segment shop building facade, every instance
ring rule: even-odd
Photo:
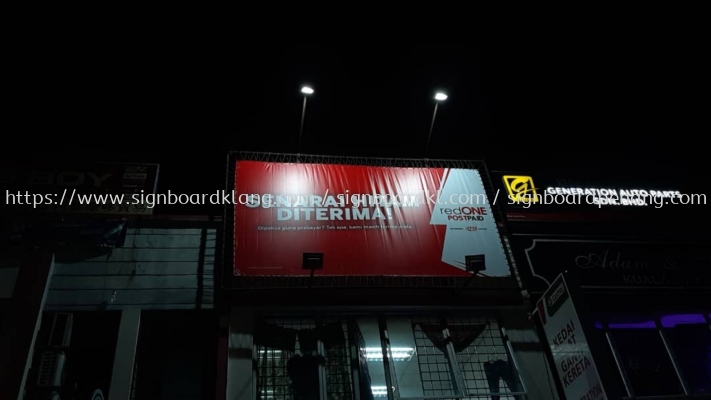
[[[33,293],[21,282],[28,279],[20,273],[8,313],[13,324],[30,306],[39,308],[34,321],[27,319],[25,326],[37,329],[32,345],[25,343],[17,359],[27,358],[23,389],[24,399],[45,398],[55,392],[63,398],[88,398],[99,390],[105,398],[166,398],[176,395],[197,399],[211,397],[215,390],[217,316],[214,309],[214,267],[216,236],[222,225],[220,221],[211,221],[206,217],[130,217],[122,247],[77,250],[69,247],[40,259],[47,274],[47,285]],[[41,271],[42,264],[20,265],[20,270]],[[15,260],[27,263],[27,253],[20,253]],[[33,296],[42,300],[38,303],[26,304]],[[26,328],[22,337],[33,338]]]
[[[343,204],[342,194],[413,194],[428,191],[446,196],[463,193],[494,193],[484,163],[463,161],[359,159],[354,158],[247,153],[234,153],[230,160],[229,190],[247,194],[270,195],[273,202],[265,205],[264,199],[226,209],[224,294],[230,317],[222,320],[221,354],[225,368],[217,383],[227,399],[460,399],[464,398],[547,399],[558,398],[534,324],[528,318],[530,307],[520,289],[497,210],[484,201],[473,204],[422,204],[419,208],[400,197],[401,204]],[[281,195],[319,195],[315,203],[297,203]]]
[[[215,309],[215,280],[220,248],[217,244],[222,227],[221,217],[152,215],[151,210],[139,207],[127,208],[104,206],[67,209],[17,210],[6,213],[3,242],[3,278],[10,277],[3,284],[2,310],[3,314],[2,399],[88,399],[187,398],[214,398],[218,318]],[[15,171],[19,188],[38,193],[76,189],[78,193],[154,193],[158,166],[131,164],[87,164],[51,168],[38,168]],[[100,177],[104,186],[82,186],[79,177]],[[53,177],[52,184],[39,187],[33,184],[49,181],[38,177]]]
[[[691,196],[692,191],[677,179],[666,183],[656,178],[646,182],[640,177],[601,178],[578,173],[542,172],[493,172],[496,188],[509,199],[503,205],[514,255],[526,289],[536,303],[561,273],[569,276],[573,286],[570,290],[579,293],[576,305],[581,323],[588,327],[590,347],[598,369],[604,374],[613,370],[602,382],[621,398],[705,398],[711,396],[711,327],[710,320],[711,258],[708,233],[695,222],[705,206],[705,195]],[[566,376],[558,376],[559,387],[566,386]],[[583,196],[563,199],[572,193]],[[639,200],[645,200],[649,205],[641,206]],[[531,195],[539,198],[530,203]]]
[[[142,210],[74,210],[67,214],[16,220],[22,240],[7,247],[3,273],[16,279],[0,310],[19,323],[30,342],[18,342],[17,330],[5,343],[6,360],[27,360],[25,367],[11,370],[22,381],[7,387],[29,399],[58,394],[63,398],[90,396],[98,392],[110,399],[189,398],[296,400],[309,399],[559,399],[554,367],[546,356],[546,341],[531,317],[539,291],[530,275],[532,263],[521,252],[523,239],[569,239],[558,224],[551,234],[505,218],[495,199],[498,182],[481,161],[375,159],[254,153],[232,153],[227,189],[238,195],[260,195],[258,202],[237,198],[221,217],[153,215]],[[545,250],[550,241],[529,252],[536,265],[555,265],[549,255],[563,250]],[[402,195],[373,203],[347,204],[340,195]],[[688,307],[669,307],[677,313],[699,315]],[[617,325],[601,317],[594,320],[611,329]],[[600,305],[611,292],[601,290]],[[265,195],[276,203],[264,208]],[[303,204],[288,195],[306,196]],[[577,230],[589,240],[592,231]],[[97,168],[96,177],[111,173]],[[665,313],[658,323],[670,324]],[[127,190],[136,190],[135,182],[129,182]]]

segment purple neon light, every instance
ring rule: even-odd
[[[661,323],[664,328],[672,328],[677,325],[684,324],[705,324],[706,320],[702,314],[675,314],[661,317]]]
[[[702,314],[671,314],[660,317],[662,328],[672,328],[678,325],[685,324],[704,324],[707,322]],[[656,324],[653,319],[649,320],[636,322],[613,322],[608,325],[610,329],[656,329]],[[600,322],[595,322],[595,327],[602,330],[603,326]]]
[[[610,329],[653,329],[657,327],[654,321],[646,321],[648,322],[630,323],[610,323],[609,326]]]

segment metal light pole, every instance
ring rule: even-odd
[[[302,87],[301,91],[304,95],[303,102],[301,119],[299,135],[298,142],[298,147],[300,148],[303,131],[305,117],[305,113],[307,101],[307,96],[314,93],[313,89],[307,86],[303,86],[305,87]]]
[[[444,93],[438,92],[435,96],[436,103],[434,109],[429,132],[426,147],[426,151],[429,147],[429,145],[436,117],[439,102],[442,101],[446,100],[448,96]]]

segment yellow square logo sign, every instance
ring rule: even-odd
[[[539,201],[533,180],[531,176],[523,176],[505,175],[503,178],[510,200],[517,203],[536,203]]]

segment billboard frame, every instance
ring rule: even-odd
[[[234,276],[235,248],[235,207],[226,203],[224,210],[223,220],[224,226],[222,241],[222,267],[221,288],[227,291],[242,291],[256,289],[376,288],[380,287],[399,288],[433,288],[446,289],[461,288],[470,279],[457,277],[334,276],[316,276],[312,278],[297,276],[276,276],[270,277]],[[240,151],[227,152],[225,176],[225,186],[228,191],[235,190],[236,172],[236,162],[241,161],[254,161],[284,163],[350,165],[380,167],[405,168],[459,168],[479,171],[487,198],[494,198],[493,184],[484,160],[458,160],[362,157]],[[480,280],[476,280],[466,285],[466,291],[479,290],[515,290],[520,296],[519,275],[515,268],[510,247],[505,239],[507,230],[503,213],[498,205],[491,205],[500,240],[511,275],[507,277],[490,277]]]

